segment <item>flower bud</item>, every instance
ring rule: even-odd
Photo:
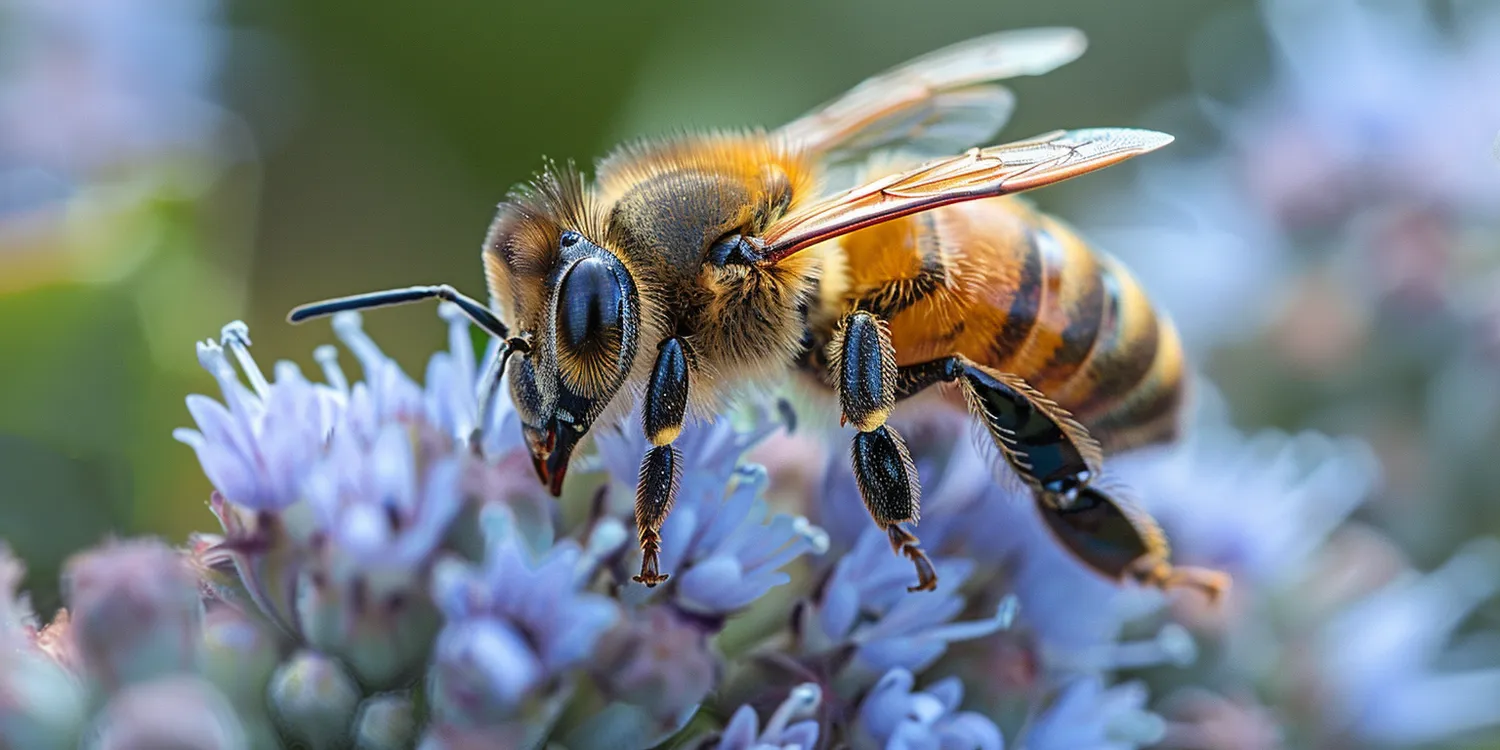
[[[301,650],[272,675],[269,691],[271,708],[278,725],[287,735],[314,750],[339,747],[345,743],[360,699],[359,691],[353,680],[338,662],[315,652]]]
[[[86,715],[86,695],[82,685],[62,667],[38,650],[5,642],[8,634],[0,633],[0,747],[42,750],[60,750],[77,747],[77,733]]]
[[[266,625],[229,606],[214,606],[205,616],[201,650],[202,674],[218,687],[240,712],[258,714],[264,712],[267,685],[280,660],[277,641]]]
[[[675,725],[682,714],[695,708],[714,686],[718,663],[708,644],[708,633],[664,607],[651,607],[634,613],[630,619],[605,634],[591,663],[591,671],[611,696],[642,708],[662,726]]]
[[[305,574],[298,602],[298,622],[309,644],[323,652],[339,657],[362,683],[379,690],[407,683],[419,673],[439,628],[438,614],[413,571],[358,569],[347,560]]]
[[[172,676],[148,682],[138,682],[122,690],[105,706],[93,731],[84,746],[93,750],[159,750],[166,747],[175,750],[241,750],[248,747],[243,730],[229,702],[210,684],[196,677]]]
[[[73,637],[92,675],[111,691],[130,683],[195,669],[201,623],[201,605],[197,585],[190,568],[178,553],[157,541],[134,541],[114,544],[76,556],[68,562],[64,575],[64,591],[70,605]]]
[[[413,745],[417,735],[417,725],[413,706],[409,696],[399,693],[372,696],[361,705],[355,724],[355,742],[357,750],[402,750]]]

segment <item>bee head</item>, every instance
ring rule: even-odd
[[[522,422],[523,432],[539,477],[554,495],[559,494],[572,452],[627,379],[637,346],[639,306],[635,282],[620,259],[574,230],[562,230],[558,238],[559,260],[546,286],[550,294],[529,354],[509,367],[512,398]]]

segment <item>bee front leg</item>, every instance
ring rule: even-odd
[[[685,413],[689,381],[688,350],[683,339],[672,337],[661,343],[643,405],[643,427],[646,437],[654,446],[643,458],[636,497],[635,512],[639,543],[643,557],[640,573],[632,579],[652,588],[670,577],[659,570],[660,530],[670,511],[675,498],[681,473],[681,454],[672,443],[681,434]]]
[[[917,524],[920,514],[920,485],[908,448],[898,432],[884,423],[894,405],[897,374],[894,351],[886,324],[867,311],[855,311],[844,318],[829,350],[844,421],[860,430],[853,440],[852,459],[856,482],[872,518],[886,532],[894,551],[911,559],[919,579],[911,591],[936,589],[937,573],[915,535],[901,525],[905,523]]]
[[[1154,519],[1117,488],[1105,489],[1093,482],[1099,475],[1102,456],[1097,442],[1068,413],[1018,377],[981,366],[959,355],[900,368],[895,397],[902,399],[940,382],[955,382],[961,387],[971,412],[979,418],[1009,464],[1034,491],[1044,519],[1060,542],[1089,567],[1115,580],[1133,580],[1162,588],[1193,587],[1204,591],[1215,599],[1228,587],[1228,577],[1218,572],[1171,566],[1168,542]]]

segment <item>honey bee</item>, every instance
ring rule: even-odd
[[[576,448],[595,423],[614,423],[640,404],[642,428],[651,445],[641,465],[635,512],[642,563],[635,580],[651,587],[669,579],[659,568],[660,531],[674,498],[682,461],[675,442],[686,419],[713,417],[747,387],[800,372],[836,395],[843,421],[857,429],[850,454],[859,492],[895,551],[914,563],[917,590],[933,590],[938,577],[912,528],[919,519],[920,486],[907,444],[886,421],[896,403],[938,385],[957,395],[1030,491],[1056,539],[1090,568],[1112,579],[1168,587],[1187,584],[1216,596],[1228,583],[1221,573],[1174,567],[1160,527],[1127,496],[1098,482],[1105,454],[1174,437],[1185,385],[1183,354],[1175,329],[1120,262],[1088,246],[1071,228],[1010,195],[1085,174],[1165,146],[1172,137],[1147,130],[1114,128],[1059,131],[997,146],[981,147],[1007,120],[1014,98],[997,80],[1047,72],[1081,55],[1084,37],[1072,29],[1032,29],[984,36],[934,52],[881,74],[778,130],[689,134],[623,145],[597,163],[591,182],[572,167],[551,165],[501,204],[481,249],[491,303],[488,307],[443,284],[376,292],[300,306],[289,315],[292,322],[341,311],[438,298],[455,303],[504,346],[484,389],[487,404],[505,374],[537,476],[557,496]]]

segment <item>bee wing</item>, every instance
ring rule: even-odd
[[[1072,28],[1041,28],[1001,32],[965,41],[923,56],[862,82],[849,92],[781,128],[777,133],[793,144],[830,162],[849,161],[871,152],[899,149],[925,158],[953,152],[990,140],[1008,120],[1015,101],[1010,91],[991,82],[1018,76],[1043,74],[1077,58],[1086,48],[1085,36]]]
[[[929,162],[917,168],[879,179],[817,202],[788,215],[770,226],[761,238],[765,260],[773,263],[813,244],[875,224],[954,203],[1021,192],[1091,172],[1161,147],[1173,141],[1170,135],[1139,129],[1107,128],[1055,132],[999,146],[971,149],[962,155]]]

